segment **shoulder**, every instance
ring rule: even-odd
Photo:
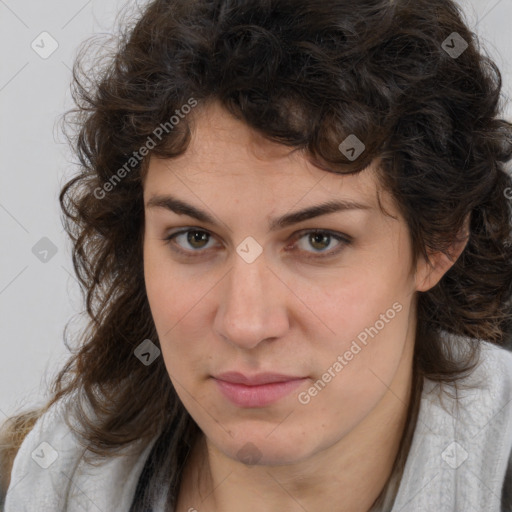
[[[479,476],[481,482],[485,482],[488,488],[493,488],[492,500],[498,499],[500,503],[499,508],[494,509],[489,503],[489,510],[498,510],[502,512],[512,512],[512,351],[496,344],[480,340],[480,357],[477,365],[472,372],[457,383],[457,400],[453,403],[457,406],[448,418],[455,417],[461,428],[454,437],[467,450],[462,452],[463,458],[468,457],[477,462],[481,475],[477,467],[472,468],[473,474]],[[471,466],[469,459],[464,462],[464,466]]]
[[[444,387],[448,392],[457,394],[456,401],[470,405],[478,395],[480,409],[497,412],[496,407],[503,407],[512,397],[512,351],[503,347],[484,340],[472,340],[455,337],[447,337],[446,341],[451,344],[455,359],[462,355],[467,356],[471,349],[477,347],[479,351],[479,357],[473,369],[457,379],[456,383],[450,383]],[[439,387],[436,382],[425,379],[426,385],[425,391],[428,395]]]
[[[498,416],[502,416],[509,419],[502,426],[503,431],[508,433],[509,440],[512,436],[512,351],[498,346],[485,343],[482,361],[481,372],[487,375],[488,388],[496,400],[494,415]],[[501,459],[497,462],[501,466],[506,465],[506,469],[501,490],[501,505],[500,512],[512,512],[512,441],[508,443],[504,443],[504,447]]]
[[[35,423],[45,410],[45,406],[39,407],[37,406],[13,415],[6,418],[0,426],[0,510],[3,510],[7,489],[10,483],[11,472],[16,455],[27,434],[33,429]]]
[[[425,378],[422,396],[423,407],[428,408],[434,419],[438,417],[444,422],[452,417],[456,417],[458,421],[465,422],[474,425],[486,425],[492,418],[494,424],[512,423],[512,351],[484,340],[478,340],[447,336],[445,340],[454,360],[461,360],[462,356],[467,357],[473,349],[477,348],[479,356],[473,369],[465,373],[452,382],[439,382]],[[440,429],[446,427],[439,424]]]
[[[503,406],[512,398],[512,351],[503,347],[485,341],[481,341],[481,353],[479,363],[472,374],[464,381],[470,385],[474,385],[480,387],[490,395],[501,400]]]
[[[512,391],[512,351],[499,347],[494,346],[488,347],[486,369],[492,376],[489,380],[494,383],[497,398],[502,398],[501,405],[502,409],[496,413],[512,417]],[[503,459],[506,460],[506,471],[501,492],[501,505],[500,512],[512,512],[512,446],[507,445],[503,454]],[[505,428],[512,434],[511,420]],[[500,391],[500,381],[501,383],[501,394]]]
[[[441,383],[425,378],[418,418],[400,487],[393,510],[411,509],[418,510],[468,510],[476,505],[478,509],[493,512],[512,512],[506,501],[510,495],[507,485],[510,474],[508,469],[512,448],[512,354],[509,350],[482,340],[465,340],[460,344],[452,339],[455,352],[462,351],[466,356],[477,343],[480,350],[476,366],[455,382]]]
[[[97,506],[102,510],[120,511],[129,509],[138,479],[152,444],[139,446],[137,442],[118,450],[110,456],[95,460],[94,464],[90,464],[85,457],[87,450],[79,441],[67,422],[73,423],[74,419],[70,417],[67,402],[61,401],[55,404],[43,415],[37,421],[22,443],[14,461],[9,488],[6,495],[4,512],[18,512],[22,510],[38,510],[38,512],[53,512],[57,510],[95,510]]]
[[[474,435],[481,433],[483,428],[501,432],[499,438],[507,442],[512,438],[512,351],[484,340],[465,340],[465,344],[459,345],[457,350],[469,351],[473,343],[479,343],[479,358],[473,370],[444,388],[452,394],[452,400],[445,401],[445,395],[440,399],[441,407],[448,403],[450,415],[456,418],[462,424],[466,424],[468,431],[473,431]],[[427,390],[437,388],[437,384],[430,381],[427,385]]]
[[[486,360],[491,361],[503,368],[508,370],[512,369],[512,351],[508,348],[503,347],[487,341],[482,341],[481,344],[483,356],[481,361],[485,362]]]
[[[5,501],[5,512],[30,508],[32,497],[37,496],[43,503],[50,502],[63,509],[63,496],[59,497],[64,487],[62,479],[63,474],[72,474],[72,467],[80,457],[84,450],[79,447],[71,431],[64,420],[64,402],[57,402],[37,420],[32,429],[26,436],[18,450],[12,468],[10,482]]]

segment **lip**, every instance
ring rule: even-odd
[[[283,374],[267,372],[253,375],[254,376],[247,376],[239,372],[233,371],[227,372],[214,376],[216,379],[236,384],[244,384],[247,386],[256,386],[264,384],[286,382],[306,378],[302,376],[292,376]]]
[[[218,388],[223,395],[237,406],[244,407],[264,407],[272,403],[276,402],[290,393],[305,381],[307,377],[286,376],[282,374],[268,373],[263,373],[249,377],[237,372],[227,372],[213,378]]]

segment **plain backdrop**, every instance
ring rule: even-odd
[[[48,384],[67,358],[68,352],[63,341],[64,326],[71,320],[71,333],[79,330],[85,321],[78,315],[83,309],[82,297],[72,267],[70,244],[63,231],[58,195],[63,184],[77,169],[58,124],[60,117],[72,106],[70,92],[71,68],[80,43],[92,35],[113,32],[116,13],[135,3],[119,0],[45,0],[0,0],[0,231],[2,240],[0,267],[0,424],[5,416],[41,402],[48,395]],[[512,39],[510,27],[512,16],[512,0],[464,0],[461,4],[465,10],[470,27],[479,35],[486,50],[496,61],[503,73],[505,98],[512,97]],[[506,107],[506,117],[512,121],[512,104]]]

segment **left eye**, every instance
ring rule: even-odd
[[[329,255],[337,251],[337,249],[333,249],[329,251],[324,251],[321,249],[325,249],[330,246],[333,239],[339,242],[337,247],[342,246],[349,243],[346,237],[327,231],[319,231],[321,230],[311,231],[311,230],[304,233],[296,238],[300,241],[304,239],[312,247],[323,254]],[[303,250],[307,252],[307,248]]]
[[[294,241],[298,240],[307,239],[307,243],[316,250],[316,252],[320,251],[319,257],[331,256],[338,253],[344,246],[351,244],[351,238],[347,235],[326,230],[306,230],[296,234],[293,239]],[[211,234],[206,231],[198,229],[187,229],[173,233],[164,239],[171,247],[173,251],[192,257],[201,256],[192,253],[204,253],[204,250]],[[192,250],[184,249],[182,245],[177,243],[181,236],[185,236],[185,240],[192,248]],[[331,244],[332,238],[340,243],[335,248],[329,251],[324,251]],[[309,252],[306,248],[304,252]]]

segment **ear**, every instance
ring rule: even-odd
[[[425,258],[421,255],[418,259],[415,275],[416,291],[427,291],[435,286],[445,274],[455,263],[466,246],[469,239],[470,231],[470,212],[466,217],[463,226],[459,232],[457,238],[448,250],[448,255],[441,252],[429,253],[430,263],[425,261]]]

